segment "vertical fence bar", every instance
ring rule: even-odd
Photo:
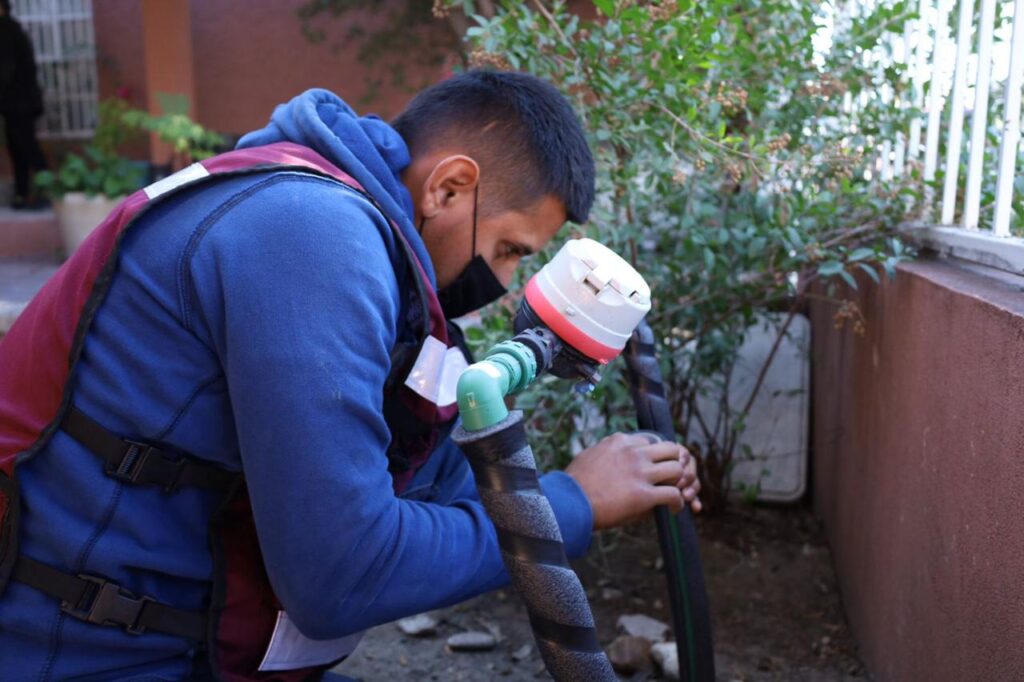
[[[869,107],[870,99],[870,94],[866,88],[862,88],[855,104],[857,126],[862,130],[864,129],[863,112]],[[854,21],[870,16],[872,9],[872,3],[876,0],[862,0],[856,4],[858,9],[854,15]],[[864,50],[861,56],[862,65],[867,73],[872,63],[872,50]],[[865,137],[865,154],[870,149],[875,139]],[[877,158],[871,166],[873,176],[877,176]]]
[[[973,16],[974,0],[960,0],[960,9],[957,36],[957,48],[953,87],[951,99],[951,112],[947,148],[941,217],[941,224],[949,226],[953,223],[963,131],[964,109],[964,93],[966,85],[966,66],[970,55],[972,39],[971,24]]]
[[[899,178],[903,176],[905,170],[906,152],[906,134],[901,130],[896,133],[896,140],[894,148],[894,173],[895,177]]]
[[[865,66],[869,68],[874,72],[874,76],[880,83],[875,99],[875,108],[880,109],[888,109],[892,102],[892,87],[885,79],[885,64],[892,56],[886,54],[886,50],[891,48],[891,38],[888,24],[885,30],[875,43],[874,47],[870,50],[865,52]],[[889,181],[893,178],[892,155],[892,141],[885,136],[885,131],[879,131],[874,140],[877,154],[876,166],[878,170],[878,177],[883,181]],[[886,0],[869,0],[863,4],[867,10],[864,16],[873,16],[881,7]]]
[[[904,21],[903,33],[892,37],[891,64],[897,63],[901,65],[898,81],[900,85],[897,89],[897,93],[893,101],[893,107],[898,111],[903,111],[907,105],[907,84],[909,80],[910,71],[909,67],[910,59],[909,55],[911,49],[912,21]],[[900,129],[895,132],[893,159],[893,171],[896,178],[902,177],[905,169],[907,138],[906,131]]]
[[[1004,124],[1000,150],[993,230],[997,236],[1010,236],[1010,214],[1013,192],[1013,183],[1016,170],[1017,151],[1020,138],[1021,100],[1022,77],[1024,77],[1024,0],[1015,0],[1011,44],[1011,52],[1009,70],[1005,86]]]
[[[929,88],[928,121],[926,133],[926,145],[924,179],[928,182],[934,181],[937,167],[939,131],[943,106],[943,92],[946,86],[947,75],[941,60],[942,54],[949,40],[948,21],[954,0],[940,0],[937,8],[934,47],[932,51],[932,70]],[[930,202],[932,190],[929,186],[926,190]]]
[[[893,146],[891,140],[885,139],[882,143],[880,149],[880,179],[887,182],[892,180],[894,175],[894,169],[892,161],[892,150]]]
[[[894,176],[894,166],[892,158],[893,142],[886,136],[881,143],[879,152],[880,158],[880,179],[886,182],[891,181]],[[881,85],[879,98],[880,108],[890,109],[895,103],[892,94],[892,88],[890,84],[886,82]],[[884,60],[887,58],[880,49],[877,54],[877,67],[880,72],[884,72]],[[886,135],[882,131],[880,135]]]
[[[914,44],[912,82],[913,92],[912,106],[921,113],[924,105],[924,76],[931,47],[930,28],[927,19],[931,6],[930,0],[921,0],[918,9],[918,18],[914,23],[914,30],[915,40]],[[919,112],[911,121],[908,141],[907,160],[912,163],[916,161],[921,151],[922,116]]]
[[[980,200],[985,150],[992,54],[996,0],[982,0],[979,34],[978,69],[975,84],[975,98],[971,121],[971,132],[969,158],[962,224],[965,229],[978,229],[980,206]]]

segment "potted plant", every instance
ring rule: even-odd
[[[121,119],[130,129],[150,132],[171,147],[172,157],[167,165],[153,167],[153,180],[163,177],[192,163],[209,157],[226,150],[227,140],[220,134],[207,129],[192,119],[188,113],[190,105],[188,98],[184,95],[159,92],[156,97],[161,112],[158,116],[135,108],[124,111]]]
[[[122,157],[117,150],[131,137],[147,131],[172,146],[174,156],[169,167],[159,170],[148,181],[155,180],[196,160],[207,158],[226,143],[224,138],[193,121],[188,115],[188,98],[159,92],[158,98],[163,114],[155,115],[130,107],[124,97],[113,98],[100,103],[98,122],[93,138],[83,149],[81,154],[68,154],[55,172],[45,171],[36,175],[36,185],[52,198],[66,254],[70,255],[88,235],[126,196],[140,187],[147,179],[146,164]]]
[[[53,200],[65,254],[69,256],[96,226],[129,194],[141,186],[144,179],[143,165],[118,155],[117,149],[133,132],[123,121],[123,113],[129,110],[124,100],[114,99],[101,102],[97,127],[92,140],[83,147],[81,154],[68,154],[55,171],[42,171],[35,176],[36,186]]]

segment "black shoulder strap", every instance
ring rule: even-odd
[[[149,444],[122,438],[108,431],[77,408],[71,405],[60,426],[65,432],[105,462],[105,473],[118,480],[139,485],[154,485],[162,487],[166,492],[173,492],[182,487],[196,487],[223,491],[241,479],[241,474],[222,469],[214,465],[185,457],[170,457],[158,448]]]
[[[123,627],[129,634],[139,635],[148,629],[201,642],[205,641],[207,618],[205,613],[181,610],[158,602],[149,597],[138,597],[120,586],[104,578],[87,574],[74,575],[21,555],[15,565],[12,578],[61,601],[61,611],[77,619],[94,624]]]
[[[85,573],[71,574],[22,555],[16,559],[10,577],[60,601],[61,611],[76,619],[95,624],[122,627],[127,633],[136,635],[151,630],[202,642],[206,640],[207,617],[205,613],[182,610],[160,603],[147,596],[137,596],[119,585],[103,577]],[[170,457],[155,446],[122,438],[108,431],[72,405],[61,422],[61,429],[105,462],[104,470],[109,476],[128,483],[160,486],[168,493],[185,486],[224,490],[241,480],[241,474],[225,470],[210,464],[184,457]]]

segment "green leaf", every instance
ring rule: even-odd
[[[715,265],[715,255],[713,251],[709,248],[705,248],[703,254],[704,252],[704,263],[707,270],[709,272],[713,270]]]
[[[160,109],[162,113],[170,115],[187,115],[189,108],[189,99],[186,95],[178,93],[156,92],[156,98]]]
[[[125,192],[123,184],[117,177],[109,176],[103,180],[103,194],[110,198],[116,197]]]
[[[874,250],[869,248],[858,248],[851,253],[849,257],[849,261],[854,262],[864,260],[873,257],[875,254]]]
[[[795,229],[791,227],[787,227],[785,231],[788,238],[792,246],[797,249],[802,248],[804,244],[803,240],[799,233]]]
[[[876,283],[880,283],[880,279],[878,274],[874,267],[864,263],[858,263],[858,267],[868,274],[872,280]]]
[[[614,12],[615,4],[614,0],[594,0],[594,5],[604,14],[609,17],[613,16]]]
[[[825,277],[832,276],[844,271],[844,266],[841,262],[832,260],[834,261],[827,261],[820,264],[818,268],[818,274]]]

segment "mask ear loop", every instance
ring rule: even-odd
[[[472,248],[471,259],[475,258],[477,254],[476,249],[477,221],[478,195],[479,185],[479,180],[477,184],[474,188],[474,206],[473,211],[472,234]]]

